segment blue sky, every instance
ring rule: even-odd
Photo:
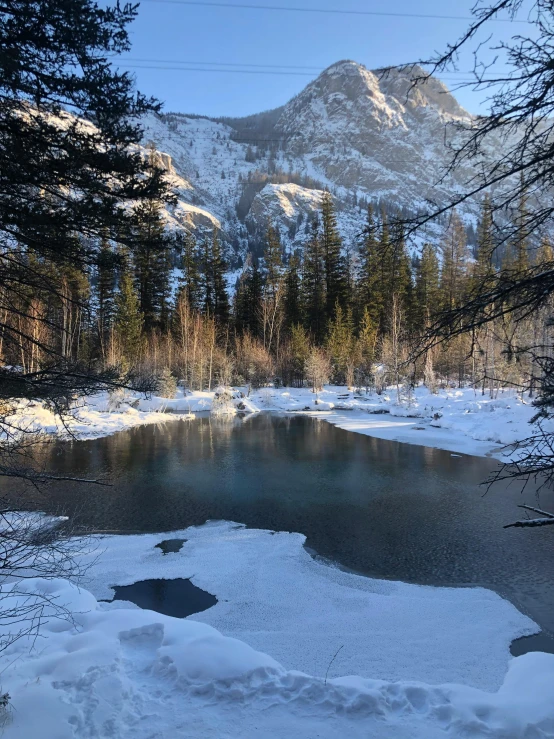
[[[120,64],[135,73],[139,89],[164,101],[164,110],[212,115],[245,115],[282,105],[298,92],[324,68],[341,59],[350,58],[371,68],[401,63],[427,57],[458,37],[467,25],[465,20],[346,15],[186,5],[156,0],[145,0],[140,7],[138,17],[131,27],[132,50]],[[242,0],[250,4],[419,14],[467,16],[475,0]],[[472,112],[485,112],[484,96],[466,89],[455,92],[461,103]],[[460,74],[444,76],[444,82],[452,88],[472,65],[470,54],[460,58]],[[493,26],[497,39],[523,30],[520,24],[498,23]],[[293,68],[247,67],[252,73],[237,72],[234,65],[287,65]],[[191,67],[216,70],[223,64],[228,71],[190,71]],[[148,69],[152,66],[161,67],[181,66],[181,69]],[[230,5],[241,0],[219,0],[222,4]]]

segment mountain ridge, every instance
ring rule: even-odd
[[[242,117],[213,117],[175,113],[150,116],[144,121],[145,139],[171,158],[171,166],[187,185],[178,193],[179,199],[209,213],[220,223],[230,262],[239,266],[248,250],[260,252],[268,217],[279,227],[286,251],[301,249],[307,224],[318,206],[320,190],[329,188],[336,201],[340,229],[349,245],[353,245],[364,223],[366,202],[386,203],[395,208],[419,210],[430,202],[443,203],[468,174],[466,169],[443,178],[451,158],[449,144],[461,129],[471,124],[473,117],[464,110],[442,82],[432,77],[414,87],[413,80],[425,74],[418,66],[373,71],[349,59],[330,65],[283,106]],[[460,211],[467,224],[474,224],[479,204],[469,202]],[[203,230],[192,214],[187,227]]]

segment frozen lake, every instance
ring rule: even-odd
[[[41,494],[16,493],[13,481],[1,480],[3,491],[10,489],[20,505],[68,515],[78,525],[97,531],[124,533],[171,531],[217,519],[241,522],[250,527],[304,533],[311,551],[363,574],[425,584],[448,585],[484,585],[505,596],[546,630],[554,634],[554,528],[504,530],[502,526],[522,516],[517,504],[537,504],[534,489],[499,482],[488,493],[480,483],[496,468],[496,461],[367,437],[344,431],[316,418],[260,413],[246,418],[214,419],[209,417],[157,426],[144,426],[92,441],[55,442],[43,452],[54,473],[109,479],[111,487],[57,483]],[[554,508],[554,494],[549,491],[541,493],[541,507]]]

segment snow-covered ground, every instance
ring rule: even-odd
[[[57,435],[63,438],[93,439],[109,435],[139,425],[179,420],[179,416],[165,411],[178,406],[181,410],[202,411],[210,410],[214,393],[196,393],[185,402],[180,392],[181,403],[157,397],[146,399],[135,394],[128,393],[119,408],[114,408],[107,393],[100,393],[88,398],[79,400],[67,415],[62,419],[49,408],[38,402],[20,401],[7,419],[13,430],[17,429],[32,432],[39,432],[49,435]],[[0,426],[0,442],[2,438],[2,430]]]
[[[89,593],[62,580],[26,582],[30,598],[38,589],[60,599],[72,611],[74,621],[46,620],[39,640],[33,646],[21,639],[0,657],[2,688],[10,693],[12,705],[4,731],[5,739],[164,738],[173,737],[263,739],[362,737],[430,739],[441,737],[494,737],[505,739],[543,739],[554,736],[554,655],[536,653],[510,659],[508,648],[510,639],[535,630],[533,623],[500,597],[483,589],[430,588],[358,577],[312,560],[303,548],[301,535],[255,531],[220,522],[172,534],[188,539],[181,552],[165,555],[153,546],[169,534],[102,538],[103,553],[90,572]],[[123,602],[98,603],[95,597],[109,597],[109,586],[158,577],[188,577],[220,599],[214,608],[183,620],[140,609]]]
[[[347,430],[379,438],[432,447],[468,454],[505,458],[510,449],[503,449],[530,435],[532,428],[529,423],[536,411],[528,397],[521,397],[512,390],[502,390],[494,400],[470,388],[446,390],[431,395],[424,387],[417,388],[410,403],[397,404],[395,389],[383,394],[356,394],[343,387],[329,386],[315,396],[308,388],[265,388],[251,392],[248,398],[240,400],[247,412],[274,411],[303,413],[316,416]],[[107,394],[100,394],[78,404],[64,427],[53,413],[38,403],[21,402],[11,420],[17,426],[52,434],[67,434],[68,430],[78,438],[97,438],[138,425],[182,420],[182,414],[211,411],[214,392],[195,392],[185,394],[179,387],[176,398],[140,397],[130,394],[118,410],[109,412],[110,402]]]

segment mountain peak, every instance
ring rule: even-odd
[[[442,114],[458,118],[466,118],[470,115],[462,108],[454,97],[440,80],[432,76],[425,78],[428,73],[418,64],[370,70],[363,65],[352,60],[341,60],[331,65],[322,72],[317,79],[305,89],[315,87],[321,94],[330,93],[343,93],[348,100],[354,101],[359,97],[368,96],[376,101],[380,98],[382,103],[397,111],[399,106],[410,109],[432,107]]]

